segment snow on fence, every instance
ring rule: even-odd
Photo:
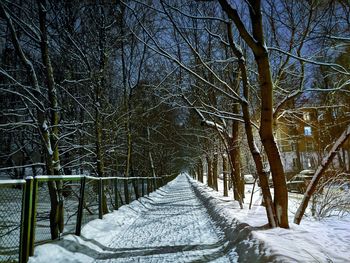
[[[0,262],[8,263],[17,262],[27,262],[29,256],[33,255],[34,250],[34,246],[51,240],[50,223],[50,213],[51,207],[48,186],[48,182],[52,181],[61,182],[62,186],[59,193],[63,203],[64,226],[59,235],[72,234],[80,235],[81,226],[94,219],[102,218],[103,214],[102,199],[106,199],[108,211],[110,212],[117,209],[121,206],[148,194],[157,188],[162,186],[175,178],[175,175],[156,177],[105,177],[101,178],[82,175],[70,175],[66,176],[44,176],[28,177],[24,180],[0,180]]]

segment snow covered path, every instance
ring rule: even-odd
[[[266,222],[266,216],[264,208],[260,206],[261,200],[258,194],[252,209],[240,209],[238,204],[232,200],[232,196],[227,198],[203,184],[190,179],[186,174],[181,174],[173,181],[149,195],[122,207],[117,211],[107,214],[103,218],[91,221],[83,227],[81,236],[67,235],[60,240],[35,247],[34,256],[30,258],[28,263],[69,263],[152,262],[214,262],[218,263],[231,262],[279,263],[310,262],[349,262],[349,225],[349,219],[337,220],[331,218],[328,222],[305,221],[302,226],[291,224],[291,229],[276,228],[267,230],[258,229]],[[249,200],[249,192],[245,192]]]
[[[145,262],[149,263],[158,262],[236,262],[236,253],[230,253],[230,247],[221,228],[217,227],[209,216],[207,210],[195,194],[186,174],[181,174],[171,182],[150,195],[123,207],[116,211],[105,216],[103,220],[93,220],[83,228],[81,237],[70,235],[57,242],[43,245],[36,248],[34,257],[30,258],[29,263],[60,262],[108,263],[113,262]]]
[[[147,209],[141,213],[129,227],[114,237],[106,247],[113,248],[114,254],[106,254],[101,257],[94,262],[189,262],[193,261],[214,262],[230,262],[228,258],[226,257],[222,240],[223,234],[220,229],[215,226],[209,217],[205,208],[195,195],[185,175],[180,175],[164,190],[159,192],[158,195],[153,197],[151,202],[146,204]]]

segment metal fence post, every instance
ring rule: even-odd
[[[98,203],[99,209],[99,219],[102,219],[103,215],[102,207],[103,197],[103,183],[102,178],[99,178],[98,183],[98,197],[99,205]]]
[[[75,235],[80,236],[81,232],[81,228],[83,215],[83,206],[84,202],[85,188],[86,178],[85,176],[81,178],[80,185],[80,192],[78,209],[76,226]]]
[[[28,177],[24,180],[26,180],[26,184],[24,185],[24,189],[22,203],[22,215],[21,222],[20,241],[19,262],[21,263],[25,263],[28,261],[29,255],[29,247],[31,231],[31,223],[32,215],[31,217],[32,210],[33,188],[33,177]]]
[[[139,193],[139,179],[137,178],[135,179],[134,180],[134,184],[135,196],[136,200],[138,200],[140,196]]]
[[[33,194],[32,192],[33,197],[32,201],[32,205],[31,210],[32,208],[31,216],[31,220],[30,224],[31,224],[30,230],[31,230],[30,234],[29,247],[29,256],[33,256],[34,254],[35,235],[36,221],[37,204],[38,196],[38,188],[39,188],[38,184],[38,180],[35,178],[34,177],[33,184]]]
[[[118,179],[115,179],[114,189],[115,197],[114,195],[115,201],[115,209],[118,210],[119,206],[119,202],[118,193],[119,195],[118,188]]]
[[[142,187],[142,198],[145,194],[144,182],[144,178],[141,179]]]
[[[128,179],[127,177],[124,181],[124,188],[125,194],[124,192],[125,198],[125,203],[128,204],[130,203],[129,192],[129,188]]]
[[[155,191],[157,188],[157,179],[155,176],[153,182],[154,185],[153,190]]]
[[[148,176],[146,180],[147,182],[147,195],[149,195],[151,191],[151,187]]]

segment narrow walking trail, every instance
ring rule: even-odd
[[[129,227],[110,240],[106,247],[116,249],[112,259],[110,253],[104,258],[103,254],[94,262],[210,262],[230,262],[228,258],[225,254],[225,246],[222,231],[214,225],[207,213],[206,209],[200,202],[193,191],[186,175],[181,174],[165,188],[158,190],[157,195],[153,196],[150,201],[145,203],[146,208],[135,220]]]

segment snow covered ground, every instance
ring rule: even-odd
[[[69,235],[56,242],[39,246],[35,250],[35,256],[30,258],[29,263],[54,262],[194,262],[349,262],[350,254],[350,223],[348,219],[317,222],[307,219],[303,221],[301,226],[291,224],[291,229],[258,230],[257,227],[266,224],[265,209],[259,205],[261,196],[255,192],[252,210],[248,210],[248,203],[242,211],[236,202],[232,201],[232,197],[222,197],[222,193],[215,192],[206,186],[193,180],[182,174],[173,181],[147,197],[142,198],[107,215],[101,220],[95,220],[90,222],[83,228],[81,237]],[[245,200],[249,200],[248,192]]]
[[[300,225],[292,224],[293,220],[294,214],[300,202],[302,195],[293,193],[290,193],[289,201],[290,229],[283,229],[279,228],[266,230],[253,230],[252,235],[257,238],[270,248],[273,255],[283,255],[283,262],[350,262],[350,215],[342,218],[332,217],[318,221],[309,216],[304,217]],[[219,192],[214,191],[203,184],[196,181],[192,180],[203,199],[207,201],[208,206],[213,210],[212,214],[218,214],[230,221],[238,223],[246,223],[250,225],[252,229],[257,228],[267,223],[266,213],[264,207],[260,206],[261,202],[261,198],[259,189],[255,190],[253,197],[253,202],[252,209],[249,211],[249,203],[252,191],[252,185],[246,185],[246,195],[244,209],[240,209],[238,203],[230,201],[233,195],[232,190],[229,193],[229,197],[223,197],[223,185],[221,180],[219,180]]]

